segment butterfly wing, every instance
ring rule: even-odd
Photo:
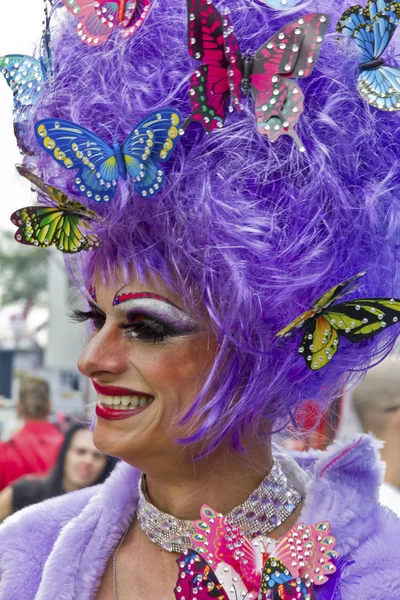
[[[229,600],[222,586],[219,582],[214,572],[204,559],[198,553],[193,550],[189,550],[187,554],[182,554],[177,561],[179,572],[177,584],[174,590],[176,600],[196,598],[196,600],[206,600],[212,598],[216,600]]]
[[[228,63],[225,54],[224,29],[222,16],[212,3],[207,0],[188,0],[187,4],[188,10],[188,46],[190,56],[199,61],[205,63],[194,72],[190,79],[189,88],[189,96],[193,115],[184,124],[185,129],[191,121],[200,122],[209,134],[216,128],[222,127],[226,117],[227,106],[229,98]]]
[[[344,12],[336,27],[338,32],[355,40],[362,53],[362,62],[367,62],[380,57],[388,45],[395,31],[400,18],[400,4],[391,0],[368,0],[365,10],[359,5],[351,7]]]
[[[30,181],[34,186],[40,190],[39,194],[46,199],[49,199],[55,203],[59,204],[63,204],[68,202],[68,196],[61,191],[45,183],[29,169],[26,167],[21,165],[17,165],[16,168],[19,174],[23,177]]]
[[[274,557],[267,560],[265,564],[262,576],[261,592],[261,596],[263,599],[267,599],[271,598],[271,592],[277,591],[278,587],[292,580],[293,576],[285,565],[278,559]],[[272,595],[273,599],[282,597],[280,596]]]
[[[122,150],[127,171],[129,176],[134,179],[135,188],[143,196],[153,195],[160,190],[164,182],[164,172],[158,164],[168,161],[175,149],[179,140],[182,120],[181,114],[176,110],[166,108],[156,112],[143,119],[131,133],[123,146]]]
[[[40,98],[44,90],[44,86],[46,77],[41,61],[29,56],[16,54],[14,55],[7,55],[0,58],[0,68],[14,96],[14,105],[13,109],[15,123],[22,123],[28,119],[32,108]]]
[[[224,38],[224,50],[226,59],[229,64],[228,71],[227,69],[230,94],[233,107],[240,111],[243,108],[241,102],[241,87],[243,76],[244,61],[237,38],[234,31],[229,12],[226,11],[223,18]]]
[[[310,310],[303,313],[284,328],[277,333],[277,337],[281,339],[286,338],[290,338],[295,334],[297,330],[304,328],[305,324],[317,314],[315,310]]]
[[[151,4],[150,0],[135,0],[135,2],[128,2],[126,9],[125,20],[123,24],[122,35],[125,38],[132,36],[140,27],[144,22],[149,14]]]
[[[312,303],[312,308],[316,310],[320,310],[325,308],[329,306],[332,302],[341,298],[345,294],[349,293],[356,288],[359,283],[360,279],[366,275],[366,270],[357,274],[334,286],[327,292],[320,297]]]
[[[374,337],[387,328],[398,323],[400,318],[400,300],[393,298],[379,298],[375,299],[357,299],[333,305],[324,313],[324,317],[347,339],[351,342],[355,343],[359,343],[367,339]]]
[[[105,42],[109,37],[118,22],[117,18],[118,12],[118,3],[105,0],[63,0],[64,4],[73,15],[79,18],[79,22],[77,26],[77,32],[82,41],[90,46],[96,46]]]
[[[35,126],[36,137],[41,147],[59,164],[69,170],[77,170],[75,178],[75,186],[79,192],[96,201],[108,201],[115,195],[118,179],[118,165],[114,150],[100,138],[91,131],[72,122],[60,119],[49,118],[39,121]]]
[[[371,105],[380,110],[387,111],[395,111],[400,110],[400,69],[392,67],[382,66],[377,69],[364,71],[359,75],[357,86],[360,95]]]
[[[270,592],[266,597],[267,600],[315,600],[315,594],[312,586],[307,580],[299,579],[293,579],[290,581],[279,585]]]
[[[44,248],[53,245],[64,253],[75,253],[84,250],[92,250],[100,247],[100,240],[96,234],[87,234],[87,230],[91,229],[90,224],[72,210],[67,208],[42,206],[32,206],[16,211],[11,217],[12,223],[18,227],[15,238],[20,243]]]
[[[334,548],[336,541],[334,537],[330,534],[330,524],[327,522],[321,522],[314,525],[308,526],[302,523],[294,527],[282,538],[277,542],[272,553],[273,559],[279,559],[291,573],[294,578],[299,578],[308,579],[316,585],[323,585],[327,580],[329,575],[333,574],[336,570],[335,566],[332,562],[332,558],[337,558],[338,555]]]
[[[365,9],[358,5],[351,7],[345,11],[336,26],[336,31],[347,37],[353,38],[361,51],[361,62],[367,62],[373,60],[375,56],[375,47],[374,32],[371,23],[370,16],[370,12],[367,8]]]
[[[311,14],[290,23],[277,32],[267,43],[262,46],[254,56],[251,81],[259,132],[267,135],[270,141],[274,141],[282,135],[287,134],[294,138],[300,150],[305,150],[294,129],[303,110],[304,97],[298,85],[288,79],[288,77],[305,78],[312,72],[319,55],[322,42],[329,23],[329,17],[324,14]]]
[[[365,11],[369,12],[369,19],[372,24],[374,39],[374,58],[379,58],[387,47],[397,27],[400,17],[400,4],[391,0],[368,0]]]
[[[339,347],[339,336],[336,328],[329,321],[329,315],[324,314],[314,319],[307,327],[303,336],[302,342],[298,351],[303,357],[307,365],[311,370],[316,371],[327,365],[336,353]]]

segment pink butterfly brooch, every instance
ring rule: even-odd
[[[90,46],[97,46],[105,42],[116,27],[120,28],[123,37],[126,38],[134,34],[144,22],[149,13],[150,7],[150,0],[115,0],[111,2],[110,0],[63,0],[64,4],[72,14],[78,18],[77,32],[83,42]]]
[[[339,557],[334,548],[336,541],[330,533],[330,526],[327,521],[308,526],[304,524],[295,525],[280,541],[262,536],[256,537],[251,540],[235,525],[231,521],[204,505],[201,510],[201,520],[195,522],[196,531],[191,537],[194,548],[181,555],[177,561],[179,569],[178,581],[174,591],[176,600],[205,600],[211,598],[221,600],[315,600],[314,586],[322,586],[337,569],[331,560]]]
[[[322,42],[330,21],[327,14],[309,14],[284,26],[252,56],[243,56],[227,11],[223,17],[210,0],[188,0],[188,42],[190,56],[203,63],[191,76],[189,92],[192,114],[185,124],[184,129],[193,121],[200,122],[208,133],[224,125],[228,107],[242,110],[241,97],[251,90],[255,105],[258,131],[274,143],[283,134],[291,135],[300,150],[305,148],[294,129],[304,109],[304,96],[299,86],[292,78],[304,78],[311,74],[319,55]]]

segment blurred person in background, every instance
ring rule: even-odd
[[[373,434],[384,442],[381,454],[382,458],[386,464],[385,478],[380,490],[380,503],[392,509],[400,517],[400,361],[398,355],[387,359],[367,373],[366,377],[362,383],[354,390],[352,395],[353,405],[364,432]]]
[[[96,449],[92,440],[92,434],[88,428],[81,424],[74,424],[69,429],[60,450],[57,461],[50,475],[46,477],[31,476],[23,477],[9,486],[0,493],[0,522],[11,514],[28,506],[50,498],[104,482],[116,464],[116,459],[109,457]]]
[[[17,408],[18,417],[24,422],[23,427],[13,435],[9,441],[0,442],[0,491],[7,487],[10,483],[27,474],[46,474],[54,465],[64,438],[55,425],[48,421],[51,408],[49,384],[41,378],[29,376],[24,378],[20,387]]]

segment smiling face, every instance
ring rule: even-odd
[[[93,320],[94,330],[90,341],[81,356],[78,365],[81,372],[91,378],[100,398],[96,408],[97,417],[94,432],[94,443],[100,450],[121,458],[139,468],[145,469],[149,463],[182,452],[182,447],[174,440],[187,434],[189,430],[178,426],[179,421],[201,390],[215,358],[217,347],[216,339],[208,321],[187,313],[180,298],[175,296],[162,284],[148,283],[144,285],[139,280],[132,278],[127,282],[122,280],[108,286],[96,281],[96,299],[85,317]]]

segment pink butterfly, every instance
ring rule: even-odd
[[[122,37],[126,38],[134,34],[144,22],[149,13],[151,0],[63,0],[64,4],[73,15],[80,19],[77,28],[77,32],[83,42],[90,46],[97,46],[107,40],[115,27],[121,28]]]
[[[334,549],[335,539],[330,533],[330,523],[324,522],[309,526],[302,524],[295,526],[280,541],[262,536],[250,540],[240,529],[226,518],[216,513],[209,506],[203,506],[201,512],[202,519],[194,524],[196,531],[192,536],[193,548],[188,555],[182,555],[177,561],[180,568],[178,586],[181,590],[187,590],[188,596],[175,594],[177,598],[191,600],[193,589],[198,588],[196,592],[198,600],[215,597],[224,600],[230,600],[231,593],[247,599],[280,600],[302,600],[314,597],[313,586],[324,584],[337,569],[331,560],[339,555]]]
[[[208,133],[224,124],[229,103],[239,111],[243,108],[241,102],[242,92],[246,95],[250,89],[254,99],[258,130],[272,142],[284,134],[292,136],[301,151],[305,148],[293,129],[304,109],[304,97],[299,85],[290,78],[305,78],[313,71],[330,18],[324,14],[309,14],[286,25],[273,36],[252,56],[243,56],[228,13],[222,16],[210,0],[188,0],[188,41],[190,55],[204,64],[196,69],[191,78],[189,91],[192,114],[183,127],[194,121],[200,122]]]

